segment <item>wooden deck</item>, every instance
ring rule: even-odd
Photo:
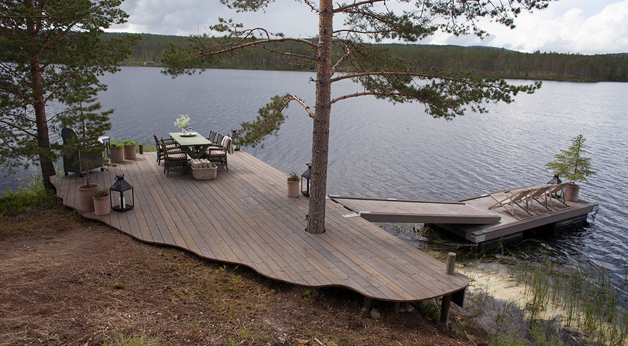
[[[340,286],[356,291],[371,299],[399,302],[419,301],[455,293],[459,298],[470,281],[463,274],[445,275],[445,265],[360,217],[346,218],[347,210],[332,201],[327,202],[326,233],[317,236],[305,232],[308,198],[290,198],[286,196],[286,175],[241,150],[229,157],[229,171],[219,168],[217,180],[195,181],[191,176],[173,172],[168,179],[155,160],[155,153],[147,153],[103,172],[93,171],[89,178],[104,187],[112,186],[115,175],[125,174],[125,180],[135,187],[135,208],[125,213],[112,212],[109,216],[97,216],[90,212],[82,213],[85,217],[101,221],[144,242],[174,246],[185,249],[205,258],[244,265],[269,278],[311,287]],[[70,173],[70,176],[59,175],[51,179],[65,205],[75,208],[75,187],[84,183],[84,179]]]
[[[505,208],[499,207],[488,210],[488,207],[495,203],[495,199],[490,197],[491,194],[496,195],[498,199],[503,195],[503,191],[481,195],[457,200],[457,202],[462,202],[476,209],[482,210],[486,210],[497,215],[501,216],[501,220],[497,223],[489,225],[465,225],[443,224],[436,223],[437,226],[465,238],[470,241],[477,243],[495,242],[503,239],[516,238],[520,238],[525,231],[548,225],[559,223],[575,219],[586,218],[589,213],[594,212],[600,207],[597,203],[592,203],[582,200],[575,202],[567,202],[568,208],[555,200],[552,204],[553,210],[547,210],[537,203],[532,204],[536,212],[529,216],[522,208],[514,207],[515,217],[508,211]]]
[[[332,200],[355,212],[360,216],[369,221],[376,222],[419,223],[438,223],[467,224],[493,224],[500,221],[501,216],[476,209],[462,202],[446,202],[426,201],[383,198],[365,198],[342,196],[329,196]]]
[[[598,204],[580,200],[576,202],[567,202],[568,207],[554,200],[551,205],[552,209],[548,210],[536,202],[532,204],[534,208],[532,215],[527,214],[523,208],[514,207],[514,217],[507,208],[499,207],[487,209],[497,201],[505,198],[503,191],[446,202],[356,197],[331,196],[331,199],[341,204],[366,220],[375,222],[412,223],[424,223],[431,224],[478,244],[522,237],[523,232],[540,227],[586,217],[590,213],[597,210]]]

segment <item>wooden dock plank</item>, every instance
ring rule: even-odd
[[[362,218],[343,218],[347,211],[335,202],[327,201],[327,232],[319,236],[304,232],[309,200],[303,197],[293,198],[286,197],[286,175],[244,152],[238,152],[229,156],[229,171],[219,167],[217,179],[202,181],[193,180],[190,175],[171,174],[168,178],[163,172],[163,167],[154,162],[156,153],[147,153],[104,172],[99,178],[105,186],[110,184],[115,174],[125,174],[136,190],[136,206],[128,213],[112,212],[111,216],[97,218],[143,241],[180,247],[207,258],[245,265],[270,278],[307,286],[339,286],[354,290],[370,298],[392,301],[415,301],[441,296],[465,288],[470,280],[460,274],[446,276],[444,265]],[[68,195],[64,203],[70,203],[78,181],[63,176],[50,180]]]

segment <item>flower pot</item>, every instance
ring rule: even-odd
[[[110,212],[110,201],[109,196],[104,196],[106,197],[98,197],[100,198],[93,197],[94,209],[95,216],[96,215],[108,215]]]
[[[295,198],[299,197],[300,188],[299,181],[288,181],[287,184],[287,193],[288,197],[292,197]]]
[[[129,160],[134,160],[136,157],[136,145],[134,144],[130,146],[124,146],[124,159]]]
[[[120,163],[124,162],[124,152],[122,147],[111,147],[110,150],[110,161],[113,163]]]
[[[94,205],[93,192],[99,188],[99,184],[92,184],[87,187],[87,185],[81,185],[77,187],[78,192],[77,195],[77,206],[78,210],[86,212],[94,210]]]
[[[575,184],[569,184],[567,185],[566,185],[564,193],[565,193],[565,200],[568,201],[573,202],[577,202],[579,193],[580,186]]]

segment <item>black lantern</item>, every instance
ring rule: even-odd
[[[124,180],[124,174],[116,176],[114,184],[110,188],[110,203],[111,209],[120,212],[124,212],[129,210],[133,208],[134,204],[134,194],[133,187],[129,183]]]
[[[302,174],[301,179],[301,191],[304,196],[309,197],[310,195],[310,189],[311,169],[311,163],[308,163],[307,166],[308,167],[306,171]]]
[[[237,131],[238,130],[232,130],[232,145],[234,146],[234,150],[236,151],[240,150],[240,146],[239,135]]]

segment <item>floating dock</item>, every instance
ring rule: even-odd
[[[312,234],[305,232],[309,201],[307,197],[289,198],[286,192],[286,175],[243,151],[228,156],[229,171],[219,168],[217,178],[212,180],[194,180],[191,175],[185,175],[175,172],[168,178],[156,161],[156,153],[146,153],[133,160],[127,160],[103,172],[93,170],[89,180],[105,188],[112,185],[116,175],[125,174],[125,180],[135,188],[135,208],[123,213],[112,211],[110,215],[98,216],[91,212],[78,212],[85,217],[103,222],[144,242],[181,248],[205,258],[246,266],[269,278],[299,285],[314,287],[337,286],[346,288],[364,295],[366,299],[401,303],[421,301],[441,296],[461,305],[470,279],[460,273],[446,274],[446,265],[433,258],[360,217],[345,218],[346,209],[330,200],[326,201],[326,233]],[[84,184],[84,178],[72,174],[55,176],[50,179],[66,206],[77,209],[76,193],[78,185]]]
[[[366,198],[346,196],[330,196],[330,199],[342,205],[354,213],[345,213],[345,217],[358,216],[372,222],[415,223],[422,223],[431,224],[461,237],[476,244],[521,238],[525,231],[549,225],[586,218],[589,213],[596,212],[599,208],[598,204],[580,200],[576,202],[568,202],[564,205],[556,200],[550,200],[550,209],[545,208],[536,201],[532,202],[531,213],[526,212],[524,208],[514,206],[514,215],[506,208],[499,206],[495,208],[488,209],[507,193],[523,189],[523,187],[445,202],[410,200],[386,198]]]

